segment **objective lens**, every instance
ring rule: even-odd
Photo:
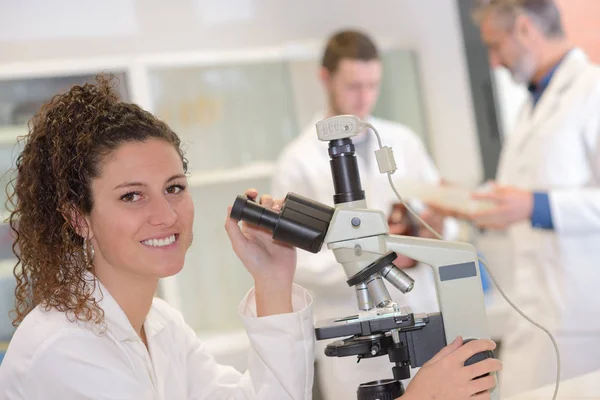
[[[383,269],[381,273],[384,278],[399,290],[403,293],[408,293],[413,289],[414,285],[414,280],[407,274],[403,271],[392,264],[390,264]]]
[[[374,304],[378,307],[385,307],[392,303],[391,297],[382,278],[379,274],[375,274],[370,277],[371,280],[367,282],[367,286],[368,292]]]
[[[357,297],[359,310],[363,311],[367,311],[373,309],[373,303],[370,298],[367,286],[365,283],[360,283],[355,286]]]

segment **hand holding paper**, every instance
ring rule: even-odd
[[[473,192],[469,194],[469,199],[466,199],[462,207],[448,201],[443,197],[426,201],[429,206],[437,212],[444,215],[471,221],[477,226],[481,228],[496,229],[505,229],[514,223],[530,219],[533,209],[533,195],[531,191],[520,189],[515,187],[503,186],[498,185],[494,182],[490,182],[481,190]]]

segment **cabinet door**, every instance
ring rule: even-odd
[[[257,161],[275,160],[282,149],[298,133],[288,66],[285,62],[276,62],[184,68],[156,69],[151,71],[149,76],[153,111],[168,123],[184,142],[190,169],[194,173],[200,171],[204,172],[238,167]]]
[[[48,102],[54,95],[68,91],[73,85],[81,85],[87,82],[94,82],[94,74],[83,74],[81,75],[69,75],[37,78],[3,79],[0,75],[0,187],[1,185],[0,196],[2,215],[6,211],[4,207],[6,199],[6,194],[4,189],[12,176],[9,171],[14,165],[16,159],[23,145],[17,142],[17,138],[28,133],[28,122],[40,109],[42,105]],[[128,101],[130,97],[127,88],[127,76],[122,71],[112,71],[118,83],[117,92],[121,99]]]

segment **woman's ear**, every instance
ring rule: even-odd
[[[63,217],[70,225],[74,230],[76,234],[85,239],[91,240],[93,237],[93,233],[89,219],[89,217],[84,215],[82,211],[75,206],[71,206],[68,210],[62,213]]]

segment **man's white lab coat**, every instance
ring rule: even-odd
[[[575,48],[563,60],[554,73],[549,85],[535,107],[530,98],[521,111],[515,130],[509,137],[502,151],[497,180],[499,184],[514,186],[528,190],[548,192],[554,230],[535,229],[528,220],[514,225],[508,229],[513,249],[514,302],[535,320],[553,331],[561,347],[562,375],[565,379],[600,368],[600,90],[600,68],[592,64],[581,50]],[[513,312],[509,332],[503,344],[504,367],[502,374],[503,394],[508,395],[552,383],[556,373],[554,349],[548,337]]]

